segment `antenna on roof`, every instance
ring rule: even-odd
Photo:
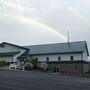
[[[70,43],[69,32],[68,30],[67,33],[67,40],[68,38],[67,42]]]
[[[70,42],[69,31],[67,31],[67,40],[68,38],[67,42],[70,48]]]

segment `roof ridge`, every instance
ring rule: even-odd
[[[62,44],[68,44],[68,42],[62,42],[64,43],[54,43],[44,44],[32,45],[23,46],[23,47],[34,46],[40,46],[49,45]],[[87,41],[79,41],[75,42],[76,41],[72,42],[69,42],[70,43],[76,43],[85,42]]]

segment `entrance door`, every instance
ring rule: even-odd
[[[59,67],[57,66],[54,67],[54,72],[59,72]]]

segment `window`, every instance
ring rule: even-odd
[[[61,57],[59,55],[58,60],[59,61],[61,61]]]
[[[0,47],[3,48],[6,46],[3,44],[1,44]]]
[[[77,71],[77,66],[75,68]]]
[[[71,61],[75,60],[74,59],[72,55],[71,57]]]
[[[49,61],[49,57],[47,57],[46,60]]]
[[[36,61],[38,61],[38,58],[36,58]]]

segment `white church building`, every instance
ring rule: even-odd
[[[65,72],[73,72],[73,73],[77,72],[77,73],[81,72],[85,72],[89,70],[89,66],[87,62],[89,54],[87,43],[86,41],[78,41],[78,42],[62,43],[56,43],[50,44],[38,45],[22,46],[20,46],[13,44],[5,42],[1,43],[0,46],[0,59],[1,61],[4,60],[8,62],[19,62],[27,60],[27,58],[35,58],[39,61],[37,62],[44,62],[48,63],[50,69],[55,70],[57,69],[58,71]]]

